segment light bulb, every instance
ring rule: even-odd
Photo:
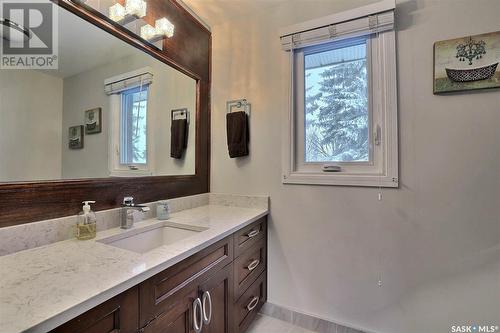
[[[126,12],[124,7],[121,4],[117,3],[116,4],[110,7],[109,10],[109,18],[114,21],[117,22],[118,22],[122,21],[125,17]]]
[[[126,14],[134,16],[138,18],[142,18],[142,17],[146,16],[146,11],[147,5],[146,1],[142,0],[126,0],[125,7]]]
[[[152,26],[148,24],[147,24],[141,27],[141,37],[146,40],[150,40],[154,38],[156,35],[156,29]]]
[[[156,20],[155,24],[156,32],[157,35],[163,35],[170,38],[174,35],[174,26],[166,17]]]

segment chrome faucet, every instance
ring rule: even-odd
[[[134,198],[129,196],[124,198],[122,204],[121,219],[121,223],[120,227],[123,229],[129,229],[133,227],[134,223],[134,211],[146,212],[150,210],[149,206],[143,205],[138,205],[134,204]]]

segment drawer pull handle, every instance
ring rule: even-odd
[[[255,296],[250,302],[247,306],[247,310],[250,311],[251,311],[256,307],[259,302],[259,297]]]
[[[197,298],[193,303],[193,324],[194,332],[196,333],[200,333],[202,329],[203,325],[203,321],[202,304],[199,298]],[[198,322],[197,313],[199,313],[199,324]]]
[[[260,230],[252,230],[251,232],[247,234],[248,239],[249,238],[252,238],[256,236],[260,233]]]
[[[210,323],[212,314],[212,303],[211,296],[209,292],[210,291],[205,291],[202,297],[203,318],[203,322],[208,325]],[[209,311],[207,316],[207,306],[206,302],[208,299]]]
[[[250,272],[251,271],[255,269],[260,263],[260,260],[258,259],[254,260],[247,266],[247,268]]]

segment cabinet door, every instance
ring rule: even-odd
[[[233,283],[232,264],[230,264],[200,285],[200,298],[202,301],[202,307],[205,321],[203,326],[202,333],[233,333],[234,331],[232,327],[234,321],[232,320],[233,310]],[[210,308],[211,310],[211,314],[209,322],[207,324],[205,315],[210,316]]]
[[[148,333],[194,333],[193,326],[193,304],[199,295],[198,289],[194,288],[190,292],[186,293],[181,297],[176,297],[175,301],[175,306],[171,308],[153,320],[139,332]]]
[[[51,333],[133,333],[137,332],[139,320],[138,313],[139,313],[138,302],[138,288],[134,287],[109,300],[51,331]]]
[[[202,282],[233,261],[233,248],[232,237],[228,237],[197,253],[175,265],[159,273],[140,284],[139,292],[140,294],[140,326],[143,327],[152,320],[166,312],[170,312],[172,308],[176,306],[177,300],[182,298],[185,292],[199,287]]]

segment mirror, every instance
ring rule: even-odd
[[[14,69],[0,70],[0,182],[8,182],[96,178],[177,175],[191,175],[195,173],[195,154],[197,81],[60,7],[59,11],[58,37],[59,41],[58,70],[36,70]]]

